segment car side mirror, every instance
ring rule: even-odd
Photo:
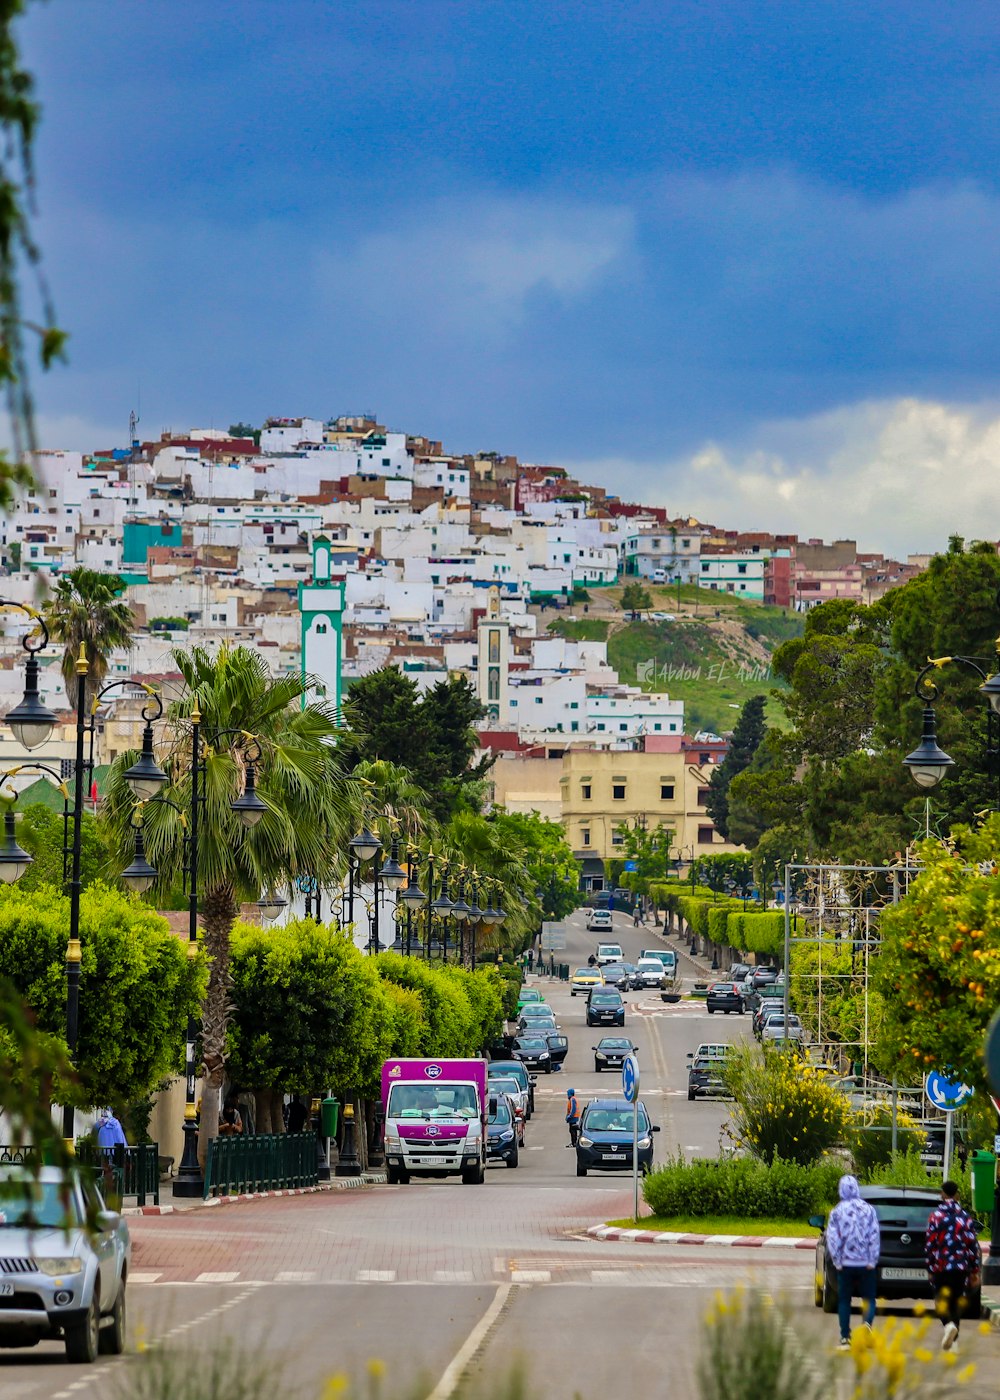
[[[812,1227],[821,1230],[825,1227],[825,1216],[821,1215],[813,1215],[808,1218],[808,1224]]]
[[[97,1223],[100,1230],[104,1232],[109,1232],[117,1229],[121,1218],[118,1212],[109,1210],[105,1210],[98,1213],[97,1218]]]
[[[654,1133],[659,1133],[661,1130],[660,1125],[652,1125],[651,1131]]]
[[[688,1052],[686,1058],[689,1059],[693,1059],[694,1057],[694,1052]]]

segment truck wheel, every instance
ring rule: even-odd
[[[67,1326],[64,1330],[65,1347],[67,1360],[73,1363],[90,1364],[96,1360],[99,1347],[99,1300],[95,1291],[85,1317],[82,1322]]]
[[[125,1275],[120,1281],[114,1306],[111,1313],[111,1321],[100,1330],[98,1347],[100,1354],[111,1355],[120,1355],[124,1353],[126,1337],[126,1318]]]

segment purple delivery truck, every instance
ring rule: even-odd
[[[406,1184],[412,1176],[440,1177],[460,1174],[464,1184],[481,1184],[486,1177],[487,1063],[484,1059],[391,1059],[383,1064],[381,1085],[385,1130],[385,1152],[389,1184]]]

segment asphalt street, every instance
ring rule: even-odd
[[[835,1341],[835,1322],[812,1307],[812,1254],[802,1251],[598,1242],[585,1235],[588,1226],[631,1213],[631,1178],[598,1172],[578,1179],[564,1121],[565,1088],[572,1086],[581,1099],[620,1091],[620,1075],[594,1072],[593,1048],[600,1034],[585,1027],[585,999],[571,997],[565,984],[539,981],[571,1041],[565,1070],[538,1078],[537,1105],[518,1169],[492,1168],[483,1187],[471,1189],[451,1180],[262,1201],[133,1220],[134,1260],[129,1292],[133,1344],[187,1352],[228,1342],[252,1361],[264,1354],[280,1371],[282,1400],[313,1400],[337,1371],[362,1379],[372,1358],[385,1365],[384,1397],[482,1393],[517,1358],[523,1358],[535,1393],[549,1400],[593,1397],[610,1388],[686,1400],[696,1395],[693,1368],[700,1322],[715,1291],[744,1284],[786,1299],[810,1349]],[[686,1100],[686,1053],[703,1040],[734,1040],[749,1032],[744,1017],[710,1016],[694,1002],[667,1007],[654,994],[629,993],[626,1031],[638,1045],[642,1096],[658,1125],[657,1154],[716,1154],[726,1105]],[[0,1352],[0,1395],[5,1400],[73,1400],[112,1394],[128,1397],[135,1359],[104,1359],[91,1368],[66,1365],[60,1345],[44,1344],[29,1352]],[[969,1396],[988,1395],[995,1339],[963,1336],[963,1358],[985,1362]],[[596,945],[581,912],[571,918],[569,947],[556,957],[579,967]],[[630,958],[658,937],[616,914],[615,933]]]

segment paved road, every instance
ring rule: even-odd
[[[699,1322],[714,1290],[743,1283],[787,1298],[805,1329],[832,1337],[832,1321],[816,1315],[811,1302],[812,1262],[807,1252],[598,1243],[582,1234],[587,1226],[631,1211],[630,1181],[605,1174],[576,1178],[574,1154],[567,1149],[562,1104],[569,1083],[581,1097],[617,1089],[618,1075],[594,1073],[592,1047],[598,1037],[585,1027],[583,998],[572,999],[564,985],[546,982],[546,992],[571,1040],[566,1071],[538,1078],[538,1107],[518,1170],[492,1169],[483,1188],[447,1181],[274,1200],[132,1221],[135,1253],[130,1293],[132,1321],[144,1342],[188,1350],[228,1340],[246,1353],[262,1347],[282,1364],[282,1397],[316,1397],[326,1377],[342,1368],[360,1377],[369,1358],[380,1358],[401,1386],[423,1376],[427,1395],[485,1319],[495,1321],[470,1365],[474,1376],[492,1375],[519,1354],[525,1357],[539,1393],[549,1400],[596,1396],[605,1388],[644,1387],[650,1396],[694,1397],[693,1358]],[[660,1131],[657,1152],[715,1153],[726,1107],[686,1101],[686,1052],[703,1039],[733,1039],[746,1032],[746,1022],[632,993],[627,1029],[638,1043],[644,1095]],[[75,1400],[106,1395],[109,1380],[126,1378],[121,1360],[83,1369],[64,1364],[60,1347],[46,1344],[29,1353],[0,1353],[0,1394],[4,1400]],[[595,943],[577,914],[565,960],[581,964]],[[656,938],[616,915],[616,932],[629,956]],[[994,1341],[975,1337],[968,1348],[991,1357]],[[648,1342],[622,1349],[626,1327]]]

